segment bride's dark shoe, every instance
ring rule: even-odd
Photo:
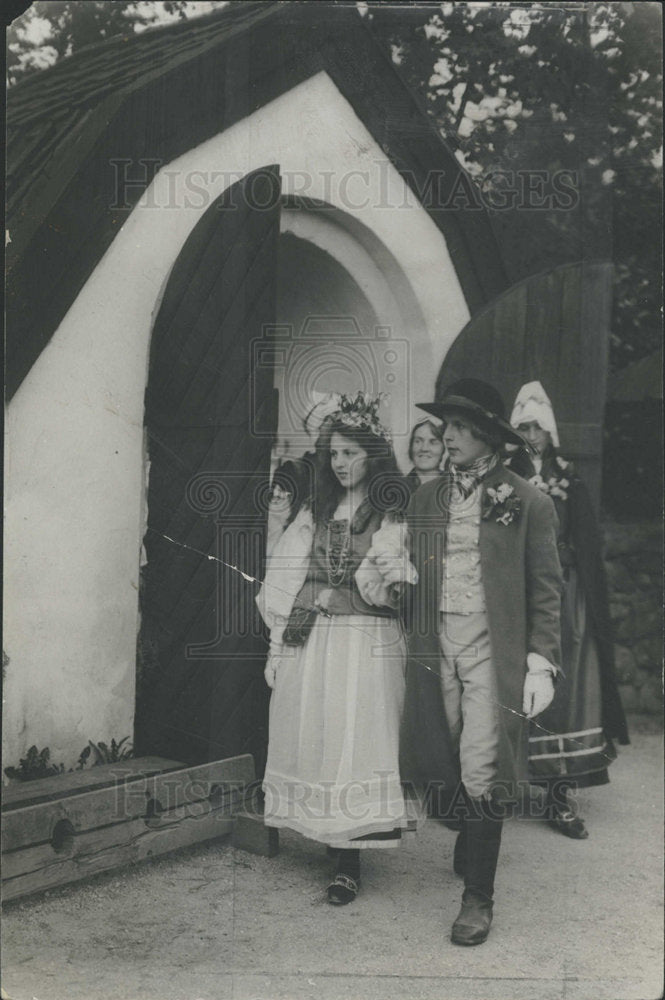
[[[327,888],[328,902],[334,905],[345,905],[353,901],[358,894],[360,887],[360,879],[357,880],[342,873],[338,873],[331,884]]]
[[[327,888],[328,901],[334,905],[345,905],[353,901],[358,894],[360,886],[360,851],[356,849],[342,849],[337,852],[338,858],[336,876]]]

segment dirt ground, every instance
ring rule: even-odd
[[[662,996],[663,817],[662,798],[662,736],[648,720],[633,719],[633,741],[611,768],[612,784],[578,793],[591,837],[582,842],[568,840],[539,821],[513,820],[506,825],[496,889],[495,920],[487,944],[466,950],[450,944],[449,934],[463,888],[452,872],[453,833],[435,821],[428,821],[419,835],[397,851],[365,851],[361,896],[347,908],[327,905],[324,889],[332,869],[322,846],[283,832],[279,856],[271,860],[234,850],[224,839],[5,906],[3,922],[3,994],[14,1000],[297,1000],[445,1000],[648,1000]]]

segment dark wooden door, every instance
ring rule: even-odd
[[[251,751],[260,772],[266,748],[268,690],[262,677],[266,641],[253,601],[258,586],[245,577],[262,578],[265,528],[265,495],[276,412],[270,366],[252,364],[255,342],[274,321],[280,192],[279,169],[273,165],[245,176],[211,206],[186,242],[174,266],[157,316],[152,339],[145,413],[148,466],[146,560],[141,577],[139,650],[135,744],[141,754],[153,753],[194,763]]]
[[[460,377],[476,377],[491,382],[502,392],[509,414],[519,388],[528,381],[539,380],[551,399],[557,421],[563,454],[574,459],[595,500],[599,503],[602,447],[602,428],[604,415],[612,292],[612,265],[601,261],[567,265],[527,279],[508,290],[470,320],[454,342],[444,360],[437,382],[437,392]]]

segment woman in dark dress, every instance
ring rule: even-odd
[[[550,400],[538,381],[524,384],[515,401],[511,422],[534,450],[530,455],[525,448],[516,451],[507,464],[517,473],[553,498],[559,520],[558,549],[564,575],[564,591],[562,601],[562,676],[558,679],[554,700],[532,729],[529,741],[529,771],[532,782],[546,788],[548,815],[552,826],[575,840],[589,836],[583,821],[568,800],[568,789],[608,783],[608,766],[616,756],[613,739],[624,745],[629,742],[626,721],[616,682],[607,589],[599,527],[586,489],[571,463],[560,455],[558,432]]]
[[[443,425],[432,420],[426,419],[417,423],[412,430],[409,443],[409,458],[414,465],[406,477],[407,482],[412,492],[424,483],[436,478],[441,475],[441,465],[445,448],[443,442]]]

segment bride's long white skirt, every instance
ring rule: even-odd
[[[399,730],[404,698],[405,642],[399,625],[394,619],[356,615],[318,618],[304,646],[291,648],[278,670],[270,705],[268,761],[263,784],[265,795],[265,822],[268,826],[287,827],[317,841],[337,847],[393,846],[397,840],[351,840],[414,826],[408,821],[398,768]]]

